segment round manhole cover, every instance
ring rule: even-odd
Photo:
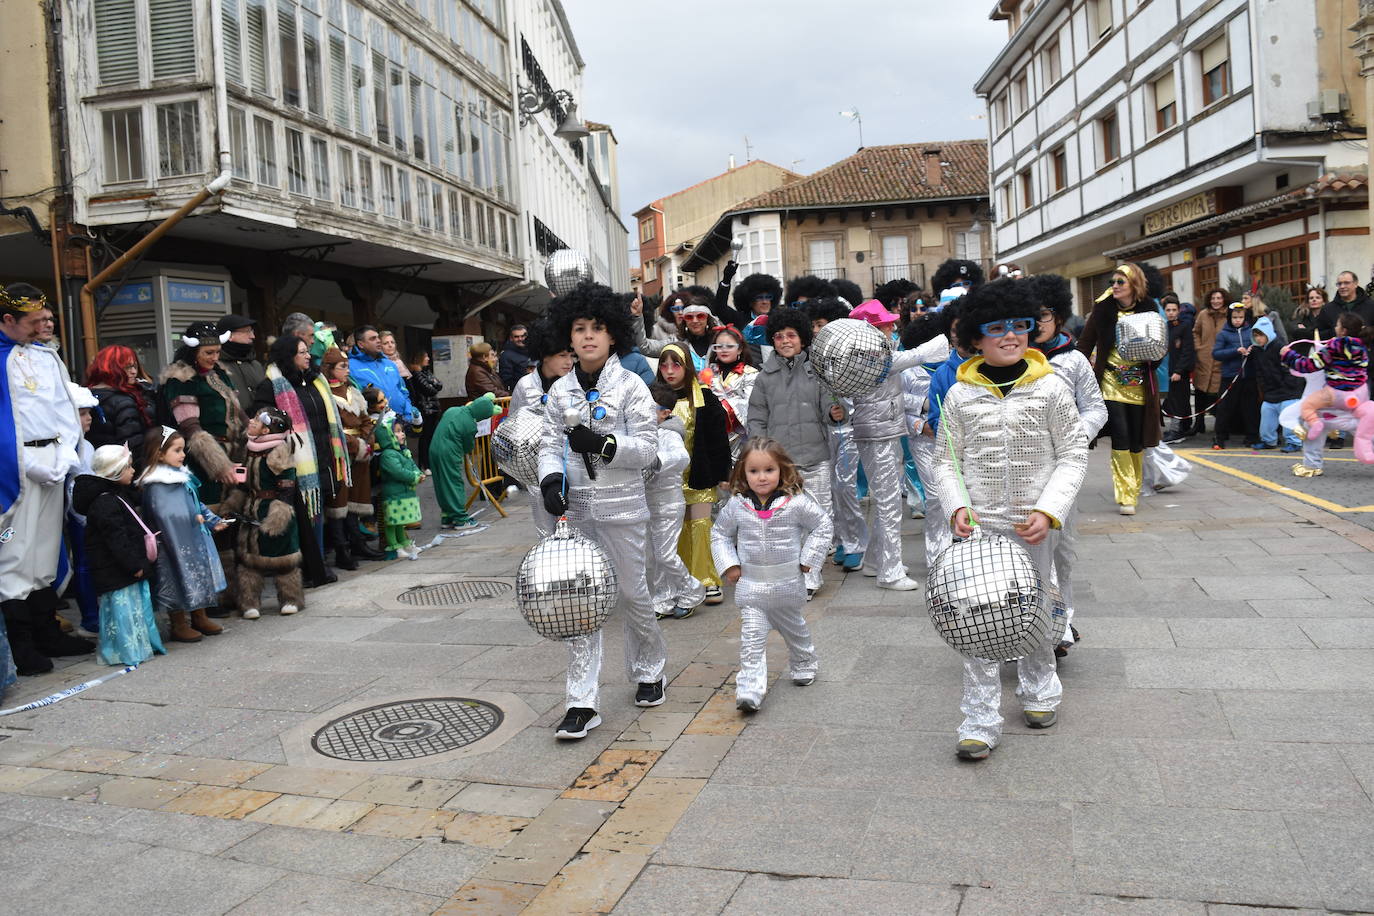
[[[492,733],[501,725],[505,715],[499,707],[480,700],[454,697],[416,700],[370,707],[336,719],[318,731],[311,742],[315,750],[326,756],[347,761],[374,762],[407,760],[444,753],[470,745]]]
[[[415,606],[444,607],[501,597],[505,594],[513,591],[513,586],[509,583],[496,580],[463,580],[430,586],[416,586],[400,594],[397,600],[401,603]]]

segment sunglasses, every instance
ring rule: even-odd
[[[1111,285],[1115,287],[1118,286],[1124,286],[1128,285],[1128,281],[1123,278],[1112,278]]]
[[[987,322],[979,326],[980,335],[986,337],[1000,338],[1010,333],[1014,333],[1018,335],[1028,335],[1035,323],[1034,319],[1026,318],[1016,318],[1016,319]]]
[[[680,313],[684,310],[685,306],[679,304],[675,304],[670,307],[670,311],[674,313]]]

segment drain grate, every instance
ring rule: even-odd
[[[323,755],[342,760],[361,762],[375,762],[409,760],[444,753],[470,745],[492,733],[501,725],[505,715],[499,707],[480,700],[454,697],[425,699],[375,706],[336,719],[318,731],[312,740],[313,748]]]
[[[416,586],[400,594],[397,600],[402,603],[414,606],[437,607],[446,607],[499,597],[514,590],[510,583],[494,580],[462,580],[430,586]]]

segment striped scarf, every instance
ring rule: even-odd
[[[323,502],[320,487],[318,457],[306,413],[290,380],[274,364],[267,367],[266,374],[272,383],[276,405],[288,416],[300,441],[294,455],[294,464],[297,476],[297,486],[312,521],[317,520],[323,513]],[[350,467],[345,458],[344,438],[338,412],[332,394],[322,376],[316,376],[312,382],[324,405],[329,426],[329,437],[336,480],[344,484],[351,483]]]

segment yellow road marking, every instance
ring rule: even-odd
[[[1355,507],[1344,507],[1324,499],[1268,480],[1253,474],[1223,464],[1206,457],[1194,450],[1181,450],[1179,454],[1184,454],[1189,460],[1238,478],[1250,483],[1299,500],[1333,513],[1355,513],[1374,512],[1374,505]],[[1327,460],[1354,460],[1352,459],[1323,459]]]
[[[1189,448],[1187,449],[1174,449],[1174,451],[1187,457],[1217,455],[1217,457],[1225,456],[1249,459],[1267,459],[1293,461],[1301,461],[1302,455],[1301,451],[1290,453],[1281,453],[1255,452],[1248,450],[1236,449],[1222,450],[1219,454],[1210,449]],[[1333,457],[1326,453],[1323,458],[1323,462],[1356,462],[1357,459],[1346,457]]]

